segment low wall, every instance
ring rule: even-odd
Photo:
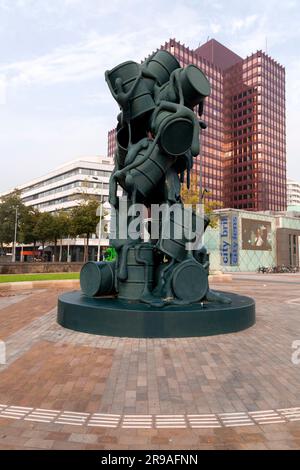
[[[26,263],[0,263],[0,274],[21,274],[44,273],[50,273],[73,272],[79,272],[83,264],[78,262],[64,263],[52,262],[42,263],[38,262],[30,263],[24,262]]]

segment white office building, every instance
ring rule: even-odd
[[[69,209],[79,204],[82,200],[84,194],[102,196],[105,202],[108,198],[108,192],[109,180],[113,167],[113,163],[110,159],[102,157],[83,157],[65,164],[55,169],[43,176],[37,178],[17,187],[21,192],[21,198],[25,205],[33,206],[41,211],[53,212],[63,209]]]
[[[296,206],[300,207],[300,182],[294,180],[288,177],[287,182],[287,205],[288,207],[292,206]]]
[[[109,190],[109,179],[114,166],[112,159],[99,156],[93,157],[82,157],[58,167],[43,176],[34,179],[17,187],[21,192],[21,198],[24,204],[28,206],[32,206],[42,212],[52,212],[63,210],[71,209],[82,202],[84,195],[93,195],[99,196],[99,202],[101,201],[107,205]],[[81,261],[84,243],[84,239],[80,238],[74,239],[65,239],[61,241],[67,252],[73,261]],[[91,258],[94,259],[98,250],[99,241],[95,234],[90,241]],[[109,242],[108,238],[104,238],[100,241],[101,247],[108,246]],[[0,194],[0,197],[10,193],[13,190]]]

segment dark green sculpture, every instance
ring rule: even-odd
[[[175,57],[165,50],[159,50],[141,65],[130,60],[105,73],[106,80],[113,96],[120,106],[121,112],[118,116],[117,137],[117,148],[115,158],[115,166],[110,182],[109,201],[115,210],[116,230],[116,238],[111,238],[110,243],[117,251],[117,261],[113,266],[115,279],[112,285],[112,271],[103,263],[96,268],[89,264],[81,272],[81,283],[83,291],[89,295],[93,292],[107,294],[107,286],[111,285],[111,293],[115,292],[119,298],[144,302],[156,306],[163,306],[170,303],[187,304],[204,300],[216,300],[227,303],[226,298],[211,292],[208,287],[208,276],[209,262],[206,250],[203,246],[197,249],[187,249],[188,239],[184,236],[188,229],[184,225],[187,215],[180,196],[181,185],[185,178],[188,188],[190,183],[190,174],[193,164],[193,158],[199,154],[199,131],[207,127],[200,118],[203,112],[204,99],[210,94],[210,85],[206,77],[200,69],[193,65],[182,68]],[[158,239],[145,242],[141,237],[130,238],[130,232],[126,238],[120,237],[119,214],[122,210],[128,212],[127,227],[131,222],[130,209],[142,203],[152,218],[153,214],[153,204],[163,204],[170,209],[177,205],[177,213],[181,222],[176,221],[174,213],[170,210],[169,226],[170,234],[166,237],[163,221],[156,221],[158,225]],[[128,199],[126,209],[122,208],[117,193],[118,185],[122,188]],[[97,278],[100,283],[92,290],[90,286]],[[181,229],[179,236],[175,236],[176,223]],[[204,216],[204,231],[210,221]],[[196,215],[192,214],[192,226],[196,221]],[[197,105],[198,116],[193,112]],[[93,271],[101,274],[95,278]]]
[[[83,266],[80,277],[81,291],[60,294],[58,304],[58,323],[67,328],[95,334],[144,338],[155,337],[180,337],[213,335],[239,331],[255,324],[255,302],[248,297],[211,291],[208,284],[209,258],[206,248],[201,244],[202,236],[209,223],[209,218],[191,210],[183,205],[180,194],[181,185],[184,181],[189,188],[193,160],[199,153],[199,133],[207,126],[201,118],[205,99],[210,93],[210,84],[201,70],[192,64],[182,69],[176,58],[166,51],[160,49],[141,65],[130,60],[105,73],[106,80],[113,96],[121,108],[116,131],[117,149],[115,155],[115,167],[110,179],[109,198],[112,209],[110,245],[116,256],[113,261],[89,262]],[[118,197],[118,188],[123,189],[123,197]],[[137,212],[143,213],[144,217],[136,217]]]

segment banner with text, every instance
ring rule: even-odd
[[[238,216],[233,214],[228,215],[220,216],[220,249],[221,265],[226,266],[237,266],[239,261],[239,235],[238,220]]]

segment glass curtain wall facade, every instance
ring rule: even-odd
[[[285,117],[285,69],[260,50],[241,62],[224,71],[224,203],[226,207],[259,211],[270,210],[286,210],[286,140]]]

